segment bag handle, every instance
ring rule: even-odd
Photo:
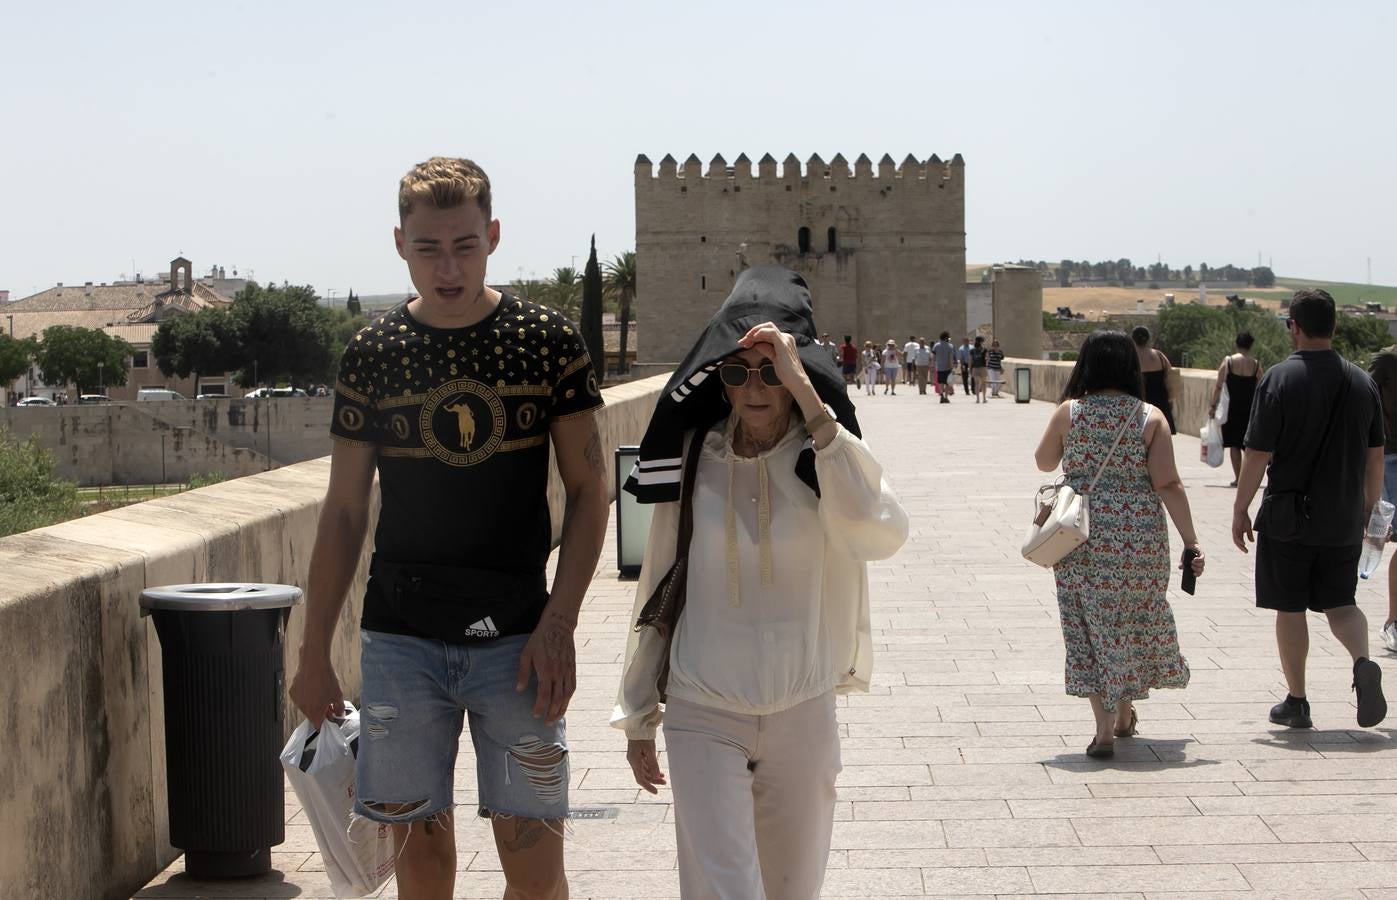
[[[1096,474],[1084,493],[1091,494],[1119,445],[1128,426],[1135,420],[1144,403],[1138,401],[1136,405],[1122,423],[1116,435],[1110,451],[1102,462]]]

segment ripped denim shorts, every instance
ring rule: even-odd
[[[518,662],[528,634],[463,645],[361,629],[362,704],[356,775],[355,814],[380,822],[403,825],[453,810],[453,776],[463,722],[466,713],[476,758],[479,815],[502,815],[548,820],[567,817],[569,772],[564,721],[548,725],[531,713],[536,697],[535,679],[522,693],[515,690]]]

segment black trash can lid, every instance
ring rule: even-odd
[[[161,586],[143,591],[140,598],[140,606],[146,610],[166,610],[188,612],[216,612],[284,608],[298,604],[302,597],[302,590],[294,586],[275,584],[247,583],[198,583],[192,584]]]

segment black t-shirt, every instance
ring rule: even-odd
[[[548,598],[544,571],[551,547],[551,521],[547,502],[549,423],[591,413],[603,402],[579,329],[553,309],[505,295],[494,314],[471,327],[437,329],[414,320],[405,303],[361,330],[345,349],[336,386],[332,436],[337,440],[375,446],[382,503],[375,535],[375,559],[361,623],[367,629],[464,642],[532,631]]]
[[[1298,351],[1266,372],[1257,388],[1244,441],[1245,447],[1271,453],[1266,492],[1304,491],[1310,474],[1311,518],[1302,531],[1301,543],[1319,546],[1346,546],[1360,543],[1368,511],[1363,509],[1367,449],[1385,445],[1379,392],[1373,381],[1361,368],[1345,363],[1335,351],[1324,351]],[[1317,459],[1332,408],[1333,433],[1322,459]],[[1351,382],[1343,408],[1334,409],[1342,394],[1345,373]]]

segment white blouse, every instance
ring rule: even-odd
[[[770,715],[836,688],[842,692],[868,689],[872,655],[865,560],[891,557],[907,539],[908,520],[866,444],[842,428],[815,459],[821,497],[795,476],[795,462],[807,435],[798,424],[772,449],[754,458],[738,457],[731,448],[732,421],[706,435],[698,469],[686,604],[671,647],[668,695],[694,703],[748,715]],[[663,640],[653,627],[632,632],[612,723],[633,739],[652,739],[661,718],[657,680],[663,656]],[[678,502],[656,505],[631,623],[673,562],[678,526]]]

